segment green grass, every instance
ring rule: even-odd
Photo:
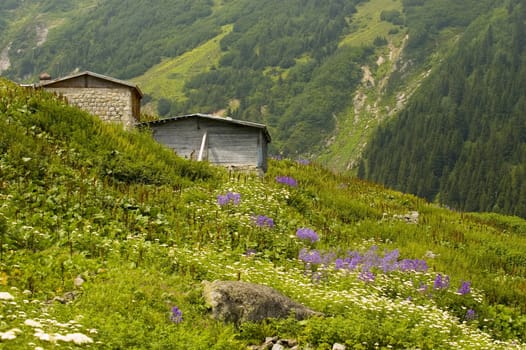
[[[270,160],[268,173],[263,177],[237,173],[182,159],[155,143],[147,133],[125,131],[56,101],[52,95],[23,89],[0,79],[0,297],[0,338],[0,345],[21,349],[47,348],[148,349],[245,349],[249,344],[262,343],[266,335],[298,339],[301,348],[330,349],[335,341],[357,349],[392,348],[450,349],[463,348],[510,349],[513,340],[526,343],[525,220],[493,214],[470,214],[455,212],[429,204],[423,200],[350,177],[335,174],[315,164],[302,164],[289,160]],[[300,322],[291,319],[234,325],[212,320],[202,294],[202,280],[241,280],[267,285],[325,315]],[[403,259],[424,259],[429,267],[426,271],[386,270],[377,262],[396,250],[398,263]],[[348,257],[350,251],[365,257],[356,268],[336,269],[336,259]],[[295,231],[302,226],[316,231],[320,239],[312,243],[298,238]],[[303,250],[325,256],[325,262],[304,263],[298,254]],[[219,205],[216,198],[229,192],[240,194],[240,202]],[[253,221],[258,214],[273,218],[274,227],[257,227]],[[409,224],[395,216],[418,210],[418,224]],[[289,186],[276,182],[277,175],[296,178],[298,186]],[[437,274],[450,277],[450,286],[435,288]],[[365,261],[376,261],[369,270],[375,279],[363,281]],[[174,305],[184,312],[180,323],[169,319]],[[471,281],[471,291],[463,296],[456,292],[463,281]],[[73,339],[90,339],[87,344],[74,344]],[[476,318],[466,318],[469,308],[475,311]]]
[[[402,12],[402,0],[371,0],[357,5],[357,13],[353,16],[351,26],[352,32],[345,37],[340,44],[341,45],[364,46],[371,45],[377,36],[388,38],[392,38],[394,36],[388,34],[391,29],[400,28],[388,22],[380,20],[381,11],[398,10]],[[405,34],[402,28],[396,36],[398,43]]]
[[[151,68],[143,75],[132,80],[140,86],[144,93],[151,95],[156,99],[163,98],[163,97],[171,100],[184,101],[186,98],[183,91],[184,84],[195,75],[208,71],[218,64],[221,54],[221,50],[219,44],[220,40],[232,30],[232,25],[227,25],[222,28],[222,33],[214,38],[190,51],[176,58],[167,58],[157,65]]]

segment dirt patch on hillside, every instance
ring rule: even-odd
[[[361,68],[363,72],[362,83],[366,85],[369,84],[373,87],[375,86],[375,81],[370,69],[369,66],[362,66]]]
[[[0,73],[10,68],[11,64],[10,60],[9,59],[9,52],[12,43],[9,43],[0,53]]]
[[[36,43],[37,47],[41,46],[42,45],[46,42],[49,30],[44,23],[38,23],[36,26],[36,37],[37,41]]]

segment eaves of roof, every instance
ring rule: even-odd
[[[59,82],[77,78],[86,75],[94,77],[100,79],[109,81],[117,84],[126,86],[134,89],[138,92],[141,97],[143,97],[143,93],[137,85],[130,82],[118,79],[89,71],[86,71],[79,73],[47,81],[42,81],[36,86],[40,87],[44,87]]]
[[[140,126],[144,126],[157,125],[169,122],[174,121],[191,118],[201,118],[213,120],[251,127],[262,129],[266,139],[270,144],[271,140],[271,137],[269,133],[265,124],[262,124],[248,121],[244,121],[230,118],[231,117],[223,117],[206,114],[198,113],[193,113],[195,114],[190,114],[178,116],[170,117],[148,122],[139,123]]]

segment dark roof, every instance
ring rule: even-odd
[[[130,82],[114,78],[100,74],[89,71],[85,71],[80,73],[79,73],[60,78],[50,80],[46,80],[42,81],[38,84],[39,87],[43,87],[49,85],[59,82],[74,79],[83,76],[91,76],[100,79],[105,80],[121,85],[129,87],[135,89],[142,98],[143,94],[137,85]]]
[[[144,126],[163,124],[168,122],[191,118],[201,118],[213,120],[251,127],[255,128],[262,129],[265,137],[270,144],[271,140],[271,137],[267,129],[266,125],[258,123],[233,119],[229,117],[223,117],[198,113],[194,113],[196,114],[191,114],[179,116],[165,118],[153,121],[145,122],[138,124]]]

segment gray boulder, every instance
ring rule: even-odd
[[[292,314],[299,320],[316,315],[322,315],[294,301],[275,290],[266,286],[240,281],[218,281],[210,282],[204,281],[204,290],[203,294],[207,304],[212,310],[212,314],[215,319],[222,320],[226,322],[232,322],[237,324],[249,321],[254,322],[260,321],[267,318],[285,318]]]

